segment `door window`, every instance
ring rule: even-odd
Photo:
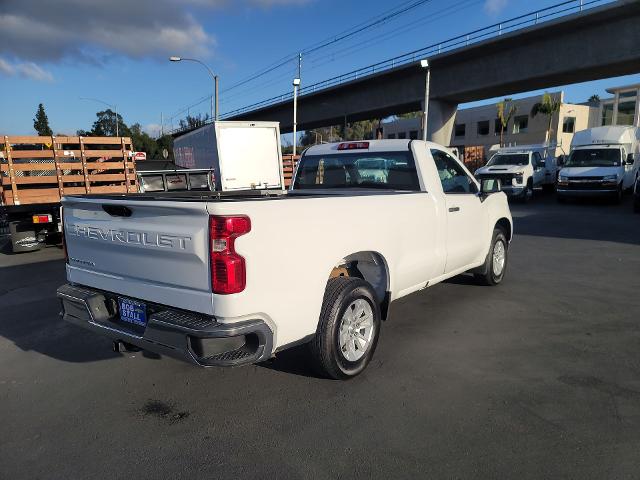
[[[478,191],[476,183],[473,180],[456,160],[446,152],[440,150],[432,149],[431,151],[439,176],[444,192],[448,194],[474,194]]]
[[[538,152],[534,152],[533,154],[534,168],[541,168],[542,164],[542,160],[540,155]]]

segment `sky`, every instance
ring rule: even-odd
[[[0,115],[0,135],[34,135],[33,118],[39,103],[44,103],[53,132],[71,134],[80,129],[90,129],[97,111],[107,108],[99,101],[116,106],[127,124],[140,123],[150,134],[158,134],[162,117],[165,130],[171,130],[186,114],[210,113],[211,78],[202,66],[191,62],[172,63],[167,60],[170,55],[197,58],[204,62],[219,76],[221,113],[290,91],[292,79],[297,75],[297,53],[303,51],[301,82],[307,85],[554,4],[560,0],[133,0],[56,0],[54,9],[50,0],[0,0],[0,94],[4,115]],[[608,87],[640,82],[640,74],[570,86],[552,86],[549,90],[565,89],[565,102],[583,102],[595,92],[604,98]],[[377,19],[376,27],[353,33],[368,22]],[[255,78],[255,74],[283,63],[268,74]],[[381,20],[399,10],[403,13]],[[255,79],[241,86],[237,84],[251,78]]]

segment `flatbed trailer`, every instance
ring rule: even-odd
[[[132,193],[138,190],[132,140],[127,137],[36,136],[2,136],[3,145],[0,154],[0,208],[7,217],[13,252],[20,252],[36,250],[42,247],[48,239],[62,231],[60,201],[64,195],[85,194]]]

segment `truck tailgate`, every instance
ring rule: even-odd
[[[208,213],[205,204],[200,202],[156,201],[67,197],[63,201],[65,238],[68,256],[68,279],[72,282],[147,301],[212,314],[212,300],[208,245]]]

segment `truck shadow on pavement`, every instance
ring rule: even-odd
[[[122,355],[111,350],[109,341],[67,323],[59,317],[60,304],[56,296],[56,288],[64,282],[64,262],[59,260],[27,264],[0,268],[0,336],[9,340],[22,351],[33,351],[61,361],[77,363],[82,362],[90,362],[115,358]]]
[[[257,365],[271,370],[279,371],[283,373],[291,374],[313,378],[325,378],[320,375],[312,368],[311,357],[307,344],[303,344],[277,353],[275,357]]]
[[[514,222],[514,231],[516,236],[523,235],[557,238],[600,241],[640,245],[640,216],[632,212],[630,199],[628,198],[620,205],[613,205],[607,201],[582,199],[565,204],[557,204],[554,197],[547,197],[534,200],[530,205],[511,205]]]

